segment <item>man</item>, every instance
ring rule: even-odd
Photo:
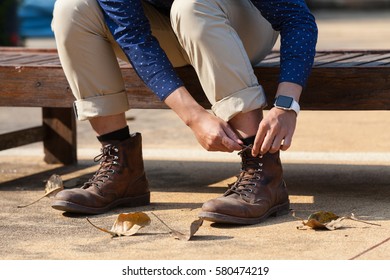
[[[89,120],[102,144],[101,166],[92,178],[79,189],[64,190],[57,195],[52,207],[64,211],[95,214],[103,213],[117,206],[136,206],[149,204],[149,189],[144,170],[141,148],[141,137],[138,133],[130,135],[125,118],[128,104],[116,56],[129,61],[143,81],[191,128],[199,143],[208,151],[240,152],[242,163],[240,177],[222,196],[205,203],[199,216],[209,221],[242,224],[252,224],[260,222],[269,216],[288,213],[289,201],[278,150],[285,150],[290,147],[299,111],[299,98],[309,74],[313,61],[317,36],[316,24],[304,1],[270,0],[147,0],[57,0],[54,12],[53,27],[62,64],[73,93],[76,97],[75,110],[79,120]],[[261,61],[272,49],[279,32],[281,36],[281,70],[275,105],[264,118],[262,110],[266,105],[263,91],[253,72],[252,66]],[[175,66],[191,65],[195,68],[203,88],[212,105],[213,115],[201,107],[191,96],[175,73],[171,63]]]

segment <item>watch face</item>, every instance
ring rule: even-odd
[[[293,100],[293,98],[292,97],[284,96],[281,95],[277,97],[275,104],[276,106],[284,108],[290,108],[292,104]]]

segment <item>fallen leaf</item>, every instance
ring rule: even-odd
[[[331,220],[330,222],[325,223],[325,227],[329,230],[335,230],[342,227],[343,226],[341,222],[347,217],[342,217],[335,220]]]
[[[328,223],[339,218],[340,217],[332,212],[320,211],[319,211],[309,215],[308,220],[314,220],[319,222],[320,223],[325,224],[323,223]]]
[[[377,226],[381,226],[378,224],[372,223],[360,220],[355,217],[353,213],[348,216],[340,217],[332,212],[323,211],[319,211],[312,214],[308,217],[307,221],[305,221],[301,218],[297,218],[301,220],[303,225],[297,226],[297,229],[306,229],[310,228],[315,229],[322,229],[335,230],[343,227],[342,222],[343,220],[348,219],[355,221],[364,223]],[[296,217],[294,212],[293,211],[293,216]]]
[[[62,178],[59,175],[53,174],[49,179],[46,184],[45,187],[45,194],[41,197],[38,199],[30,203],[25,205],[20,205],[16,207],[18,208],[23,208],[31,205],[37,202],[46,197],[52,197],[60,191],[64,189]]]
[[[111,229],[110,230],[96,226],[87,218],[86,218],[89,223],[96,228],[102,231],[110,234],[114,237],[125,236],[130,236],[135,234],[142,228],[149,225],[151,221],[148,215],[142,212],[136,212],[134,213],[123,213],[119,214]]]
[[[203,224],[203,219],[200,218],[192,222],[190,226],[190,230],[189,234],[184,234],[178,231],[173,229],[169,226],[161,219],[155,214],[152,212],[153,215],[164,225],[170,230],[170,232],[174,237],[175,238],[180,240],[189,241]]]
[[[200,218],[196,220],[191,223],[190,230],[190,238],[196,233],[203,224],[203,219]]]

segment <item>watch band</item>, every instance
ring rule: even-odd
[[[299,103],[292,98],[293,97],[282,95],[280,95],[276,97],[274,104],[275,107],[284,110],[289,110],[287,111],[293,110],[298,115],[300,111],[300,107]]]
[[[293,101],[291,105],[291,110],[295,111],[297,115],[299,114],[300,110],[300,106],[298,102],[294,100]]]

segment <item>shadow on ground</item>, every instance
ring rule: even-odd
[[[113,238],[89,225],[84,215],[72,215],[53,210],[50,206],[50,199],[46,198],[26,208],[17,208],[18,205],[31,202],[43,195],[45,182],[52,174],[60,174],[67,188],[76,187],[91,176],[97,167],[90,162],[80,161],[78,165],[68,166],[50,166],[38,160],[1,162],[0,195],[2,225],[0,231],[2,237],[0,241],[1,259],[347,259],[357,256],[368,259],[389,259],[388,248],[385,243],[370,252],[366,250],[390,236],[390,214],[388,210],[390,198],[390,177],[389,166],[284,163],[285,177],[290,193],[291,207],[297,215],[304,218],[314,211],[321,210],[331,211],[341,216],[353,213],[364,220],[382,223],[381,228],[364,224],[346,224],[344,229],[330,232],[300,231],[295,228],[300,221],[290,215],[267,219],[261,224],[249,226],[237,226],[221,225],[205,222],[190,242],[174,240],[164,225],[151,215],[152,224],[134,236],[125,238]],[[152,204],[144,207],[115,209],[109,213],[88,217],[95,225],[109,229],[119,213],[142,211],[149,214],[154,213],[173,228],[182,232],[187,232],[192,221],[196,219],[203,202],[220,195],[225,191],[227,184],[234,180],[239,168],[238,163],[224,162],[206,162],[146,160],[145,164],[152,191]]]
[[[292,207],[297,211],[309,211],[327,209],[343,213],[360,212],[366,205],[370,205],[370,211],[364,215],[378,216],[389,219],[390,213],[374,206],[390,201],[390,167],[385,165],[357,165],[284,163],[284,174],[292,201]],[[176,194],[186,197],[197,196],[208,198],[216,197],[225,191],[228,183],[234,182],[239,170],[239,164],[228,162],[205,162],[146,160],[145,166],[152,192],[168,195],[172,197]],[[3,175],[0,185],[0,192],[14,191],[23,196],[23,191],[43,191],[46,180],[54,173],[63,176],[65,188],[79,187],[85,181],[89,179],[97,168],[92,162],[80,161],[78,165],[64,166],[52,166],[41,163],[30,164],[26,163],[0,164]],[[171,205],[168,198],[166,200],[152,203],[152,209],[187,208],[197,208],[202,206],[198,203],[179,202],[173,199],[175,206]],[[27,176],[26,172],[33,172]]]

